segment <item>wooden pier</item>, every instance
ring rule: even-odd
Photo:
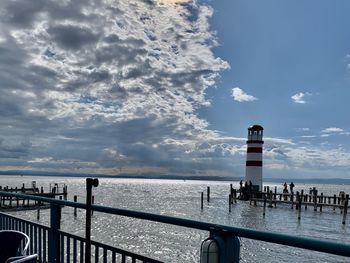
[[[4,187],[0,186],[0,191],[15,193],[30,195],[40,196],[44,197],[55,198],[57,196],[61,199],[67,200],[67,186],[64,184],[56,184],[58,183],[50,184],[49,192],[44,192],[44,188],[42,186],[40,189],[36,186],[36,182],[33,180],[31,187],[27,187],[23,183],[21,187],[12,187],[6,186]],[[26,200],[18,198],[8,197],[2,196],[0,199],[0,211],[12,211],[46,208],[47,205],[34,201]]]
[[[234,189],[230,183],[230,190],[228,198],[228,204],[229,212],[232,212],[232,205],[237,203],[237,200],[245,201],[249,201],[251,205],[257,206],[260,202],[263,207],[263,217],[266,213],[266,207],[271,208],[276,208],[278,204],[284,207],[287,207],[298,210],[298,220],[301,220],[301,211],[309,208],[310,210],[322,212],[324,208],[329,208],[334,211],[339,210],[342,217],[342,224],[345,224],[349,205],[349,195],[342,191],[337,195],[325,195],[322,193],[319,194],[316,188],[312,188],[307,192],[304,190],[288,193],[279,193],[276,186],[272,192],[268,186],[264,187],[264,191],[255,191],[250,187],[245,188],[241,185],[240,189]],[[207,202],[210,203],[210,187],[207,187]],[[201,192],[201,210],[203,210],[204,192]]]

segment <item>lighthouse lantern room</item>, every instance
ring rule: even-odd
[[[248,184],[251,183],[254,190],[258,191],[262,191],[262,164],[263,140],[263,127],[259,125],[253,125],[248,128],[247,150],[246,167],[246,172],[245,179]]]

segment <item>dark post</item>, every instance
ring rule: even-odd
[[[308,194],[306,194],[305,197],[305,210],[307,210],[308,196]]]
[[[61,211],[61,207],[59,205],[55,204],[51,204],[50,213],[50,220],[49,241],[49,253],[48,258],[49,256],[49,262],[59,263],[60,261],[60,235],[58,231],[60,228]]]
[[[77,217],[77,209],[78,208],[74,207],[74,217]],[[77,202],[77,195],[74,195],[74,202]]]
[[[323,193],[321,193],[320,200],[320,212],[322,212],[322,208],[323,198]]]
[[[40,201],[38,201],[37,204],[37,220],[40,220]]]
[[[337,200],[335,193],[333,197],[334,199],[333,198],[333,203],[334,207],[333,205],[333,211],[335,211],[336,202],[336,198]]]
[[[291,209],[295,208],[293,207],[294,203],[294,192],[291,192],[290,198],[291,202]]]
[[[203,204],[204,194],[202,190],[201,195],[201,210],[203,210]]]
[[[86,192],[87,190],[86,199],[86,229],[85,233],[86,245],[85,250],[86,248],[85,255],[85,263],[90,263],[91,261],[91,213],[92,191],[92,187],[97,187],[99,183],[98,179],[88,178],[86,180]]]
[[[347,198],[344,202],[344,206],[343,217],[342,224],[345,224],[346,222],[346,218],[348,206],[348,200]]]
[[[314,205],[314,211],[317,211],[317,192],[314,192],[314,199],[313,197]]]
[[[229,198],[228,202],[229,200],[229,212],[231,212],[232,196],[230,193]]]
[[[207,190],[207,202],[210,202],[210,188],[208,185]]]

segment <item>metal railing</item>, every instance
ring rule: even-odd
[[[86,209],[86,204],[49,198],[4,192],[0,192],[0,196],[14,197],[22,199],[28,199],[51,204],[50,212],[51,214],[50,227],[45,226],[0,213],[0,229],[12,229],[24,232],[31,237],[30,253],[38,253],[40,262],[84,262],[84,258],[85,254],[84,250],[86,238],[81,237],[64,232],[59,230],[60,226],[60,207],[65,206]],[[290,235],[276,233],[221,225],[161,215],[96,205],[92,205],[91,209],[98,212],[129,217],[185,227],[201,230],[208,231],[217,235],[240,237],[294,247],[328,253],[336,255],[350,257],[350,244],[346,244],[309,238],[297,237]],[[91,255],[93,262],[125,262],[131,260],[131,262],[162,262],[97,242],[91,240],[92,250]]]

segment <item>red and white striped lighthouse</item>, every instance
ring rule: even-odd
[[[246,167],[246,172],[245,179],[247,183],[251,182],[255,190],[262,191],[262,164],[263,140],[263,127],[259,125],[253,125],[248,128],[247,150]]]

